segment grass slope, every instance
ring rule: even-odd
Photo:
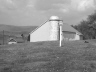
[[[96,40],[92,40],[90,41],[88,42],[90,43],[85,43],[82,41],[69,42],[65,42],[61,43],[64,45],[60,48],[58,45],[60,44],[57,42],[45,42],[29,43],[13,45],[10,45],[0,46],[0,72],[96,72]]]

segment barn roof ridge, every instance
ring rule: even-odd
[[[30,34],[34,32],[39,28],[45,24],[48,20],[46,21],[35,29],[28,34]]]
[[[75,32],[80,35],[82,35],[82,33],[81,33],[70,25],[65,23],[64,25],[64,22],[62,27],[63,31],[66,31]]]

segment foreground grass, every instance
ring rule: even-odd
[[[29,43],[13,45],[4,46],[0,46],[0,72],[96,72],[96,45],[95,40],[93,41],[94,40],[90,41],[88,42],[90,43],[85,43],[82,41],[69,42],[65,42],[61,43],[64,45],[61,48],[57,45],[59,45],[58,42],[43,42],[33,43]]]

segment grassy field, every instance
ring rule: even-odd
[[[96,40],[89,40],[88,39],[89,43],[84,43],[84,41],[65,42],[62,42],[62,47],[59,47],[59,42],[45,42],[29,43],[22,44],[10,45],[0,46],[0,72],[96,72]]]

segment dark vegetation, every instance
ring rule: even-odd
[[[86,39],[96,39],[96,10],[94,13],[88,16],[87,20],[85,20],[81,21],[79,25],[72,26],[75,28],[83,34],[85,40]]]
[[[29,43],[22,44],[10,45],[6,45],[2,46],[1,44],[0,49],[0,72],[96,72],[96,40],[89,40],[88,42],[90,43],[84,43],[84,41],[80,41],[66,42],[62,42],[62,46],[60,49],[59,45],[59,42],[45,42]]]

